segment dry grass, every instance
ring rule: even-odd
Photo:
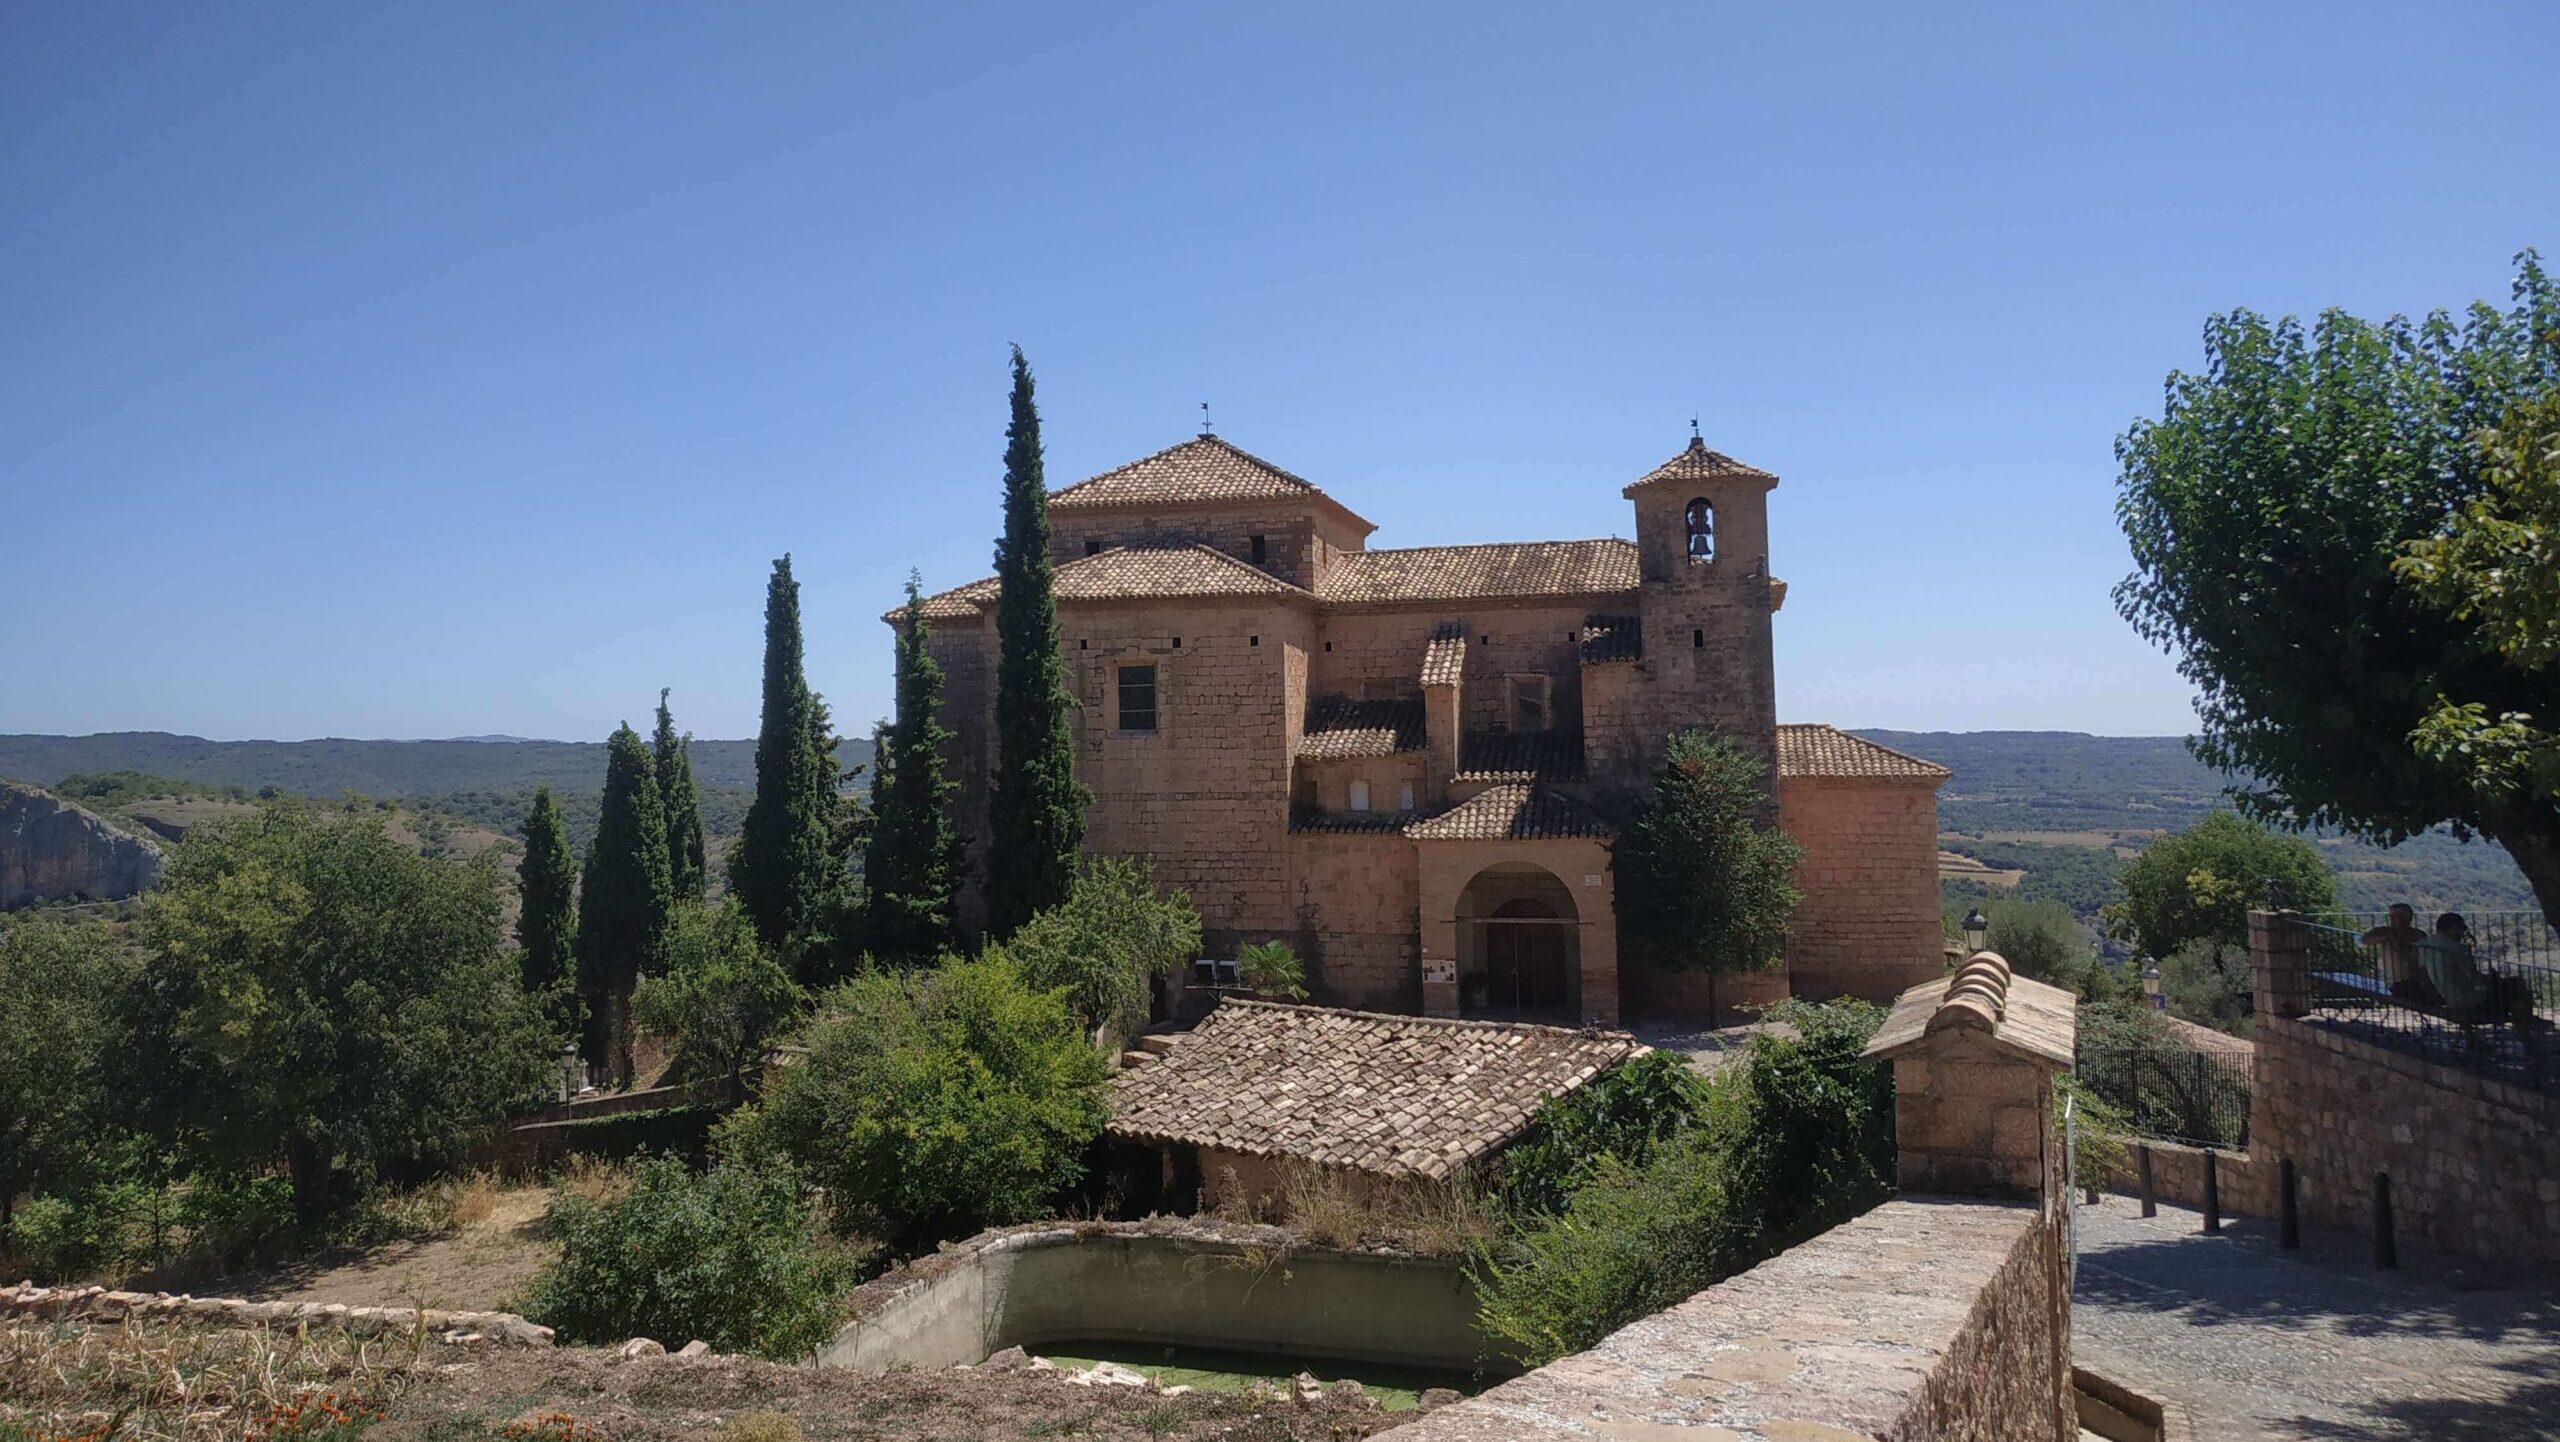
[[[749,1411],[734,1417],[714,1434],[714,1442],[803,1442],[803,1433],[797,1422],[791,1417],[771,1411]]]
[[[621,1168],[592,1156],[574,1156],[562,1166],[553,1179],[553,1187],[560,1192],[578,1195],[593,1204],[604,1205],[620,1199],[629,1189],[629,1175]]]
[[[399,1396],[419,1373],[428,1344],[423,1330],[366,1338],[297,1328],[182,1326],[157,1321],[102,1325],[14,1319],[0,1323],[0,1435],[13,1426],[42,1439],[111,1438],[115,1442],[238,1442],[243,1436],[319,1436],[377,1412]]]
[[[1279,1225],[1310,1245],[1340,1249],[1384,1245],[1427,1256],[1461,1255],[1494,1235],[1498,1227],[1489,1201],[1466,1176],[1439,1182],[1386,1183],[1342,1169],[1293,1164],[1282,1166],[1275,1192],[1253,1196],[1230,1169],[1222,1174],[1221,1201],[1212,1214],[1222,1221]]]

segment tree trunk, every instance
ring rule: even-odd
[[[630,1003],[630,989],[618,986],[608,996],[612,1061],[618,1084],[627,1091],[636,1085],[636,1069]]]
[[[330,1158],[325,1148],[308,1139],[298,1138],[288,1144],[288,1168],[294,1196],[294,1206],[298,1220],[307,1225],[316,1224],[328,1216],[331,1199],[331,1175]]]
[[[2479,829],[2506,849],[2533,890],[2547,924],[2560,930],[2560,808],[2537,808],[2524,814],[2509,813],[2484,822]]]

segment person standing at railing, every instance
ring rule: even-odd
[[[2393,995],[2423,1004],[2434,1004],[2439,1000],[2420,961],[2420,947],[2428,941],[2427,934],[2416,927],[2414,908],[2405,902],[2389,906],[2387,923],[2363,932],[2359,941],[2375,948],[2380,979]]]

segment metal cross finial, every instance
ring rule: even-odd
[[[1202,423],[1201,435],[1205,437],[1214,434],[1214,430],[1210,415],[1209,403],[1204,401],[1199,403],[1202,414]]]

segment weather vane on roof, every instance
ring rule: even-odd
[[[1699,418],[1693,414],[1691,422],[1693,434],[1693,440],[1702,440]]]
[[[1202,423],[1201,435],[1205,437],[1214,434],[1213,426],[1210,415],[1209,403],[1204,401],[1199,403],[1202,414]]]

